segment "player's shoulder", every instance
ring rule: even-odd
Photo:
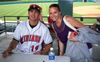
[[[25,21],[21,22],[17,25],[20,26],[25,26],[27,22]]]
[[[42,25],[40,25],[43,29],[47,29],[47,27],[44,23],[40,22],[38,22]]]

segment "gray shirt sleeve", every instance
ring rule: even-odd
[[[82,43],[87,42],[95,44],[100,44],[100,33],[99,33],[95,31],[90,28],[86,27],[83,27],[78,29],[79,32],[77,33],[80,33],[76,36],[76,40],[80,42],[84,42]]]

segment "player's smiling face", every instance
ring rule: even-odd
[[[39,20],[39,15],[40,15],[38,11],[36,10],[32,10],[28,12],[29,20],[31,21],[35,21]]]

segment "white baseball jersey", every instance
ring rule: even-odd
[[[15,30],[14,34],[14,38],[19,41],[20,41],[16,48],[16,51],[20,53],[28,54],[32,54],[36,52],[41,50],[42,48],[42,42],[45,42],[43,43],[48,44],[52,42],[52,38],[48,29],[43,23],[40,22],[37,24],[38,25],[33,28],[30,27],[29,22],[28,20],[27,22],[23,22],[18,25]]]

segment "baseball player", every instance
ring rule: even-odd
[[[49,49],[51,46],[52,39],[49,31],[47,27],[42,23],[41,23],[39,18],[40,18],[42,8],[39,6],[35,4],[31,4],[28,10],[28,16],[29,20],[25,22],[23,22],[18,25],[15,30],[13,39],[9,46],[3,53],[3,57],[5,57],[9,56],[12,52],[13,51],[15,52],[13,53],[17,53],[30,54],[46,54],[49,50]]]

